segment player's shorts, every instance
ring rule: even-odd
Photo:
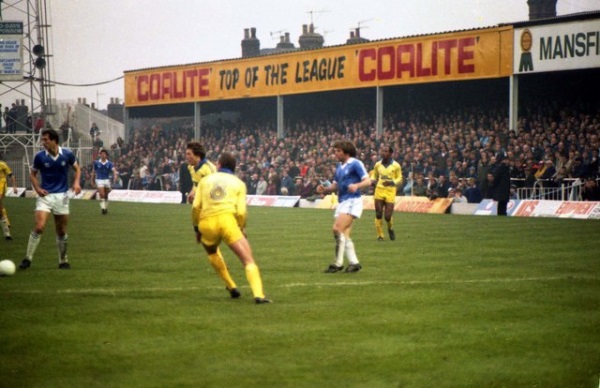
[[[7,186],[8,188],[7,181],[3,180],[1,181],[0,182],[0,196],[4,196],[6,194]]]
[[[111,188],[110,179],[96,179],[95,181],[96,187],[100,188],[101,187],[105,187],[103,188],[109,189]]]
[[[338,204],[335,211],[334,218],[337,218],[341,214],[349,214],[357,219],[361,217],[363,209],[363,200],[362,196],[357,198],[350,198],[343,201]]]
[[[395,203],[396,193],[396,188],[394,187],[389,187],[391,188],[380,189],[382,188],[377,188],[374,193],[373,198],[375,200],[382,200],[386,203]]]
[[[202,236],[201,240],[204,245],[211,246],[218,246],[222,240],[229,245],[239,240],[244,237],[235,217],[232,213],[225,213],[210,217],[204,218],[199,221],[199,230]]]
[[[38,197],[36,204],[36,211],[41,211],[50,213],[54,213],[56,215],[69,215],[69,197],[67,193],[64,193],[52,193],[47,195],[43,197]]]

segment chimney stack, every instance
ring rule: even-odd
[[[256,56],[260,55],[260,41],[256,37],[256,28],[252,28],[248,29],[244,29],[244,38],[241,43],[242,49],[242,57],[247,57]]]
[[[529,12],[529,20],[533,20],[549,18],[557,16],[556,8],[557,0],[528,0]]]

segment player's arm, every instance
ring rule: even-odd
[[[45,197],[48,193],[47,191],[41,188],[39,181],[37,177],[39,171],[35,169],[31,169],[30,172],[30,181],[33,188],[36,193],[41,197]]]
[[[369,175],[370,175],[371,183],[372,186],[376,186],[379,178],[379,172],[378,170],[379,162],[377,162],[372,170]]]
[[[395,170],[394,169],[393,181],[395,186],[397,186],[403,182],[403,179],[402,170],[399,164],[397,164]]]
[[[196,236],[196,240],[199,244],[201,241],[201,234],[198,227],[201,210],[202,204],[202,197],[201,188],[199,184],[195,189],[195,195],[192,206],[192,220],[193,228]]]
[[[364,188],[371,186],[371,179],[370,179],[368,174],[364,175],[361,181],[355,184],[349,184],[348,188],[350,192],[355,192],[359,189]]]
[[[331,186],[325,187],[322,185],[318,185],[317,188],[317,193],[326,195],[329,194],[336,192],[338,187],[336,180],[330,185]]]
[[[247,215],[246,192],[246,187],[244,183],[240,181],[240,191],[237,198],[236,203],[236,219],[239,227],[244,231],[246,224]]]
[[[76,161],[75,161],[72,166],[73,169],[75,173],[74,175],[74,179],[72,187],[73,192],[76,194],[80,194],[81,192],[80,180],[81,176],[81,170],[78,162]]]
[[[198,226],[202,205],[202,190],[200,185],[197,186],[192,189],[192,192],[194,192],[194,199],[192,205],[192,221],[194,226]]]

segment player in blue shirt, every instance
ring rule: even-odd
[[[56,242],[59,254],[59,269],[70,269],[70,265],[67,259],[67,226],[69,213],[68,172],[71,167],[74,171],[74,181],[72,185],[72,192],[77,195],[81,192],[80,181],[81,171],[75,155],[71,150],[59,146],[59,134],[53,129],[46,129],[42,131],[40,140],[44,149],[35,155],[30,171],[30,178],[32,186],[38,196],[35,212],[35,224],[29,238],[26,255],[20,265],[21,270],[29,268],[50,214],[54,214],[56,234]],[[41,183],[38,179],[38,172],[41,176]]]
[[[333,144],[336,159],[340,162],[336,166],[335,178],[331,186],[325,187],[320,184],[317,188],[318,193],[328,194],[337,191],[339,203],[336,208],[333,229],[336,244],[334,262],[324,272],[329,273],[334,273],[342,270],[344,255],[349,262],[345,272],[351,273],[360,271],[362,267],[359,263],[352,241],[350,237],[353,221],[362,215],[363,205],[360,189],[371,186],[371,180],[362,161],[356,159],[356,147],[351,141],[341,140]]]
[[[92,187],[96,186],[100,200],[101,213],[104,215],[108,213],[108,195],[111,189],[110,176],[112,174],[115,184],[118,177],[118,174],[112,162],[108,160],[107,150],[103,149],[100,152],[100,159],[93,162],[92,181]]]

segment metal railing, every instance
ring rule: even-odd
[[[579,179],[566,178],[559,184],[557,184],[551,180],[536,180],[533,187],[523,187],[517,189],[517,195],[518,199],[543,200],[577,201],[581,201],[581,190],[584,183]]]

